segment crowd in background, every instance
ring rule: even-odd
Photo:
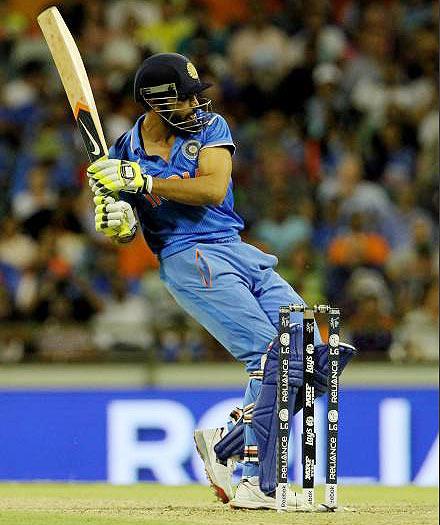
[[[437,2],[418,0],[303,0],[234,1],[230,0],[71,0],[58,5],[79,46],[87,69],[109,145],[131,126],[143,109],[132,101],[132,78],[141,61],[154,52],[179,52],[190,56],[202,78],[215,84],[208,92],[215,109],[226,117],[237,146],[233,171],[236,208],[247,223],[242,238],[279,257],[279,272],[311,303],[331,303],[343,308],[343,337],[358,347],[362,357],[422,361],[438,360],[438,75]],[[35,19],[0,0],[0,301],[0,361],[104,359],[108,357],[155,355],[164,360],[227,359],[227,354],[176,305],[159,282],[156,260],[139,235],[132,244],[120,248],[95,232],[91,193],[84,181],[87,160],[63,90]]]

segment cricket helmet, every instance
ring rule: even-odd
[[[212,85],[208,83],[201,82],[196,69],[187,57],[176,53],[160,53],[151,56],[144,61],[137,71],[134,82],[134,96],[136,101],[141,103],[148,111],[153,110],[170,126],[179,130],[191,133],[198,133],[210,119],[209,112],[211,103],[210,99],[201,99],[197,95]],[[192,113],[183,117],[181,112],[187,112],[189,108],[176,108],[177,102],[192,99],[191,105]]]

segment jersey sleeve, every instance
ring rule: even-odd
[[[125,159],[126,157],[126,149],[127,137],[127,133],[124,133],[123,135],[119,137],[116,141],[109,149],[108,157],[111,159]]]
[[[230,130],[228,125],[223,117],[217,114],[213,114],[212,118],[208,123],[205,132],[204,142],[200,149],[211,147],[227,147],[233,156],[236,148],[232,138]]]

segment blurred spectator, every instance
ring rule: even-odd
[[[141,47],[148,50],[153,53],[166,52],[176,52],[180,42],[190,34],[193,28],[194,23],[191,17],[186,10],[186,0],[175,0],[168,2],[160,2],[159,6],[161,13],[158,20],[146,26],[139,26],[135,32],[134,36]]]
[[[413,245],[413,233],[417,228],[417,224],[425,224],[427,235],[424,239],[431,244],[433,240],[434,224],[428,213],[417,205],[417,194],[415,184],[403,184],[400,188],[396,189],[395,195],[396,211],[396,222],[395,233],[394,252],[399,254],[399,251],[407,249]]]
[[[157,272],[148,272],[144,277],[142,284],[143,295],[154,304],[154,313],[150,320],[150,332],[153,337],[153,346],[156,351],[156,355],[159,360],[167,362],[174,361],[196,361],[207,356],[207,333],[190,317],[184,312],[171,296],[160,280]],[[219,355],[210,355],[211,359],[218,361]],[[219,357],[227,355],[226,349]]]
[[[273,88],[286,71],[291,62],[292,58],[287,35],[281,30],[272,25],[265,15],[264,11],[260,10],[253,13],[249,24],[237,30],[231,39],[228,48],[228,52],[233,70],[242,70],[249,73],[259,87],[264,91],[268,91]]]
[[[393,20],[389,13],[384,9],[380,2],[372,2],[367,4],[362,14],[362,18],[360,26],[357,31],[356,54],[348,61],[343,78],[343,84],[344,92],[353,96],[361,89],[366,93],[372,84],[383,82],[384,68],[388,60],[393,49]]]
[[[366,231],[366,217],[359,212],[352,214],[351,218],[350,227],[346,232],[339,235],[330,243],[328,252],[329,262],[336,266],[343,266],[350,268],[361,266],[370,266],[383,267],[389,254],[389,248],[385,240],[377,234]]]
[[[67,264],[60,259],[51,259],[48,271],[41,276],[38,284],[37,291],[33,306],[33,316],[38,321],[46,321],[53,318],[61,322],[63,319],[71,321],[89,321],[94,314],[102,308],[101,302],[93,290],[88,282],[83,280],[71,273]],[[59,309],[57,305],[61,305]]]
[[[25,119],[29,119],[29,115],[37,111],[36,106],[44,93],[46,86],[46,79],[44,73],[43,63],[39,61],[29,60],[22,65],[16,78],[12,79],[3,86],[2,101],[6,108],[11,109],[11,115],[21,122]]]
[[[380,311],[387,315],[392,315],[394,308],[392,292],[386,278],[382,272],[374,268],[360,267],[353,271],[346,285],[346,299],[348,304],[355,303],[360,298],[366,296],[375,296],[378,300],[378,307]]]
[[[413,304],[417,304],[421,301],[424,289],[434,276],[438,276],[438,254],[434,249],[430,241],[430,229],[426,222],[420,219],[415,222],[413,229],[412,243],[407,249],[396,252],[391,256],[387,266],[387,274],[392,284],[396,302],[396,306],[402,315],[409,310]]]
[[[142,111],[132,98],[132,79],[138,64],[152,52],[166,50],[187,53],[197,65],[201,76],[214,84],[208,93],[229,122],[236,145],[233,178],[237,210],[248,223],[244,236],[279,255],[281,272],[310,302],[329,301],[347,309],[351,336],[366,356],[386,356],[389,345],[395,359],[425,359],[421,353],[435,354],[433,342],[438,335],[434,297],[438,275],[438,190],[439,143],[437,1],[385,2],[352,0],[340,2],[277,0],[235,2],[231,0],[95,0],[71,0],[60,7],[84,58],[108,142],[113,143]],[[226,359],[226,354],[170,298],[156,275],[157,262],[140,236],[129,246],[117,247],[95,231],[91,194],[85,182],[86,154],[44,39],[22,3],[0,2],[0,320],[0,360],[118,358],[122,350],[113,353],[106,328],[120,308],[140,326],[136,341],[127,325],[118,328],[122,344],[156,352],[164,360]],[[99,339],[99,350],[91,338],[90,319],[97,319]],[[31,338],[36,326],[44,336],[41,343]]]
[[[90,333],[86,324],[75,321],[74,316],[73,305],[68,299],[62,295],[50,297],[50,302],[48,306],[48,314],[47,318],[40,326],[38,330],[38,335],[34,340],[34,344],[40,358],[46,361],[68,361],[87,360],[95,357]]]
[[[327,253],[329,266],[328,283],[328,294],[331,303],[340,303],[343,297],[346,283],[355,269],[362,267],[370,267],[383,270],[389,254],[389,247],[385,239],[378,234],[367,230],[366,216],[359,212],[352,214],[349,228],[339,234],[330,242]]]
[[[138,234],[132,242],[124,246],[123,245],[118,247],[118,262],[119,274],[122,276],[132,280],[140,280],[146,272],[150,270],[157,270],[159,266],[157,258],[152,252],[141,235]]]
[[[399,124],[391,121],[386,123],[380,130],[379,138],[383,153],[383,165],[377,167],[380,175],[385,187],[389,188],[392,191],[398,191],[401,187],[410,183],[414,177],[415,165],[415,151],[409,146],[404,144],[402,135],[403,131]]]
[[[309,240],[311,236],[311,226],[307,219],[299,214],[293,212],[293,203],[288,200],[281,194],[276,200],[276,204],[270,210],[270,215],[257,222],[252,232],[253,236],[267,246],[269,251],[283,260],[286,259],[297,244]],[[296,201],[295,206],[296,209],[301,208]]]
[[[120,30],[125,27],[129,20],[137,20],[140,25],[146,27],[159,22],[161,18],[160,2],[154,0],[147,2],[143,0],[118,0],[111,3],[107,9],[107,15],[109,23],[109,28],[112,30]]]
[[[25,230],[34,237],[38,237],[41,230],[49,224],[57,202],[57,196],[50,184],[48,172],[48,167],[45,165],[38,165],[29,171],[27,188],[15,195],[12,202],[13,212],[14,216],[23,224]]]
[[[388,356],[387,352],[392,341],[392,330],[394,326],[393,307],[391,291],[382,273],[372,268],[361,267],[353,271],[346,285],[345,294],[345,310],[347,314],[347,319],[349,336],[352,342],[360,350],[360,358],[369,359],[386,359]]]
[[[330,243],[338,233],[339,227],[339,210],[340,204],[339,199],[335,198],[323,202],[321,206],[317,207],[317,218],[315,221],[315,226],[313,234],[313,245],[316,249],[326,253]]]
[[[431,101],[419,114],[419,122],[417,132],[418,145],[420,149],[419,155],[416,162],[417,166],[416,182],[419,195],[419,203],[432,213],[432,215],[437,217],[439,213],[438,202],[439,202],[438,179],[439,155],[439,115],[438,106],[439,94],[437,89]]]
[[[362,213],[367,221],[369,230],[382,234],[390,245],[395,242],[395,226],[396,220],[394,207],[385,190],[378,184],[363,180],[363,168],[361,160],[357,155],[350,154],[344,157],[338,166],[335,178],[327,177],[320,186],[319,191],[322,201],[337,199],[340,201],[340,224],[348,225],[354,213]]]
[[[313,80],[316,87],[316,92],[315,96],[311,97],[307,105],[305,119],[306,117],[307,132],[309,137],[319,140],[325,138],[336,124],[336,113],[343,109],[343,100],[337,90],[341,77],[341,72],[338,67],[330,63],[325,63],[316,67],[313,72]]]
[[[151,346],[152,338],[150,326],[152,314],[151,308],[142,295],[131,293],[126,280],[115,275],[110,284],[110,294],[103,297],[102,308],[93,319],[93,336],[96,346],[100,349],[107,352],[114,352],[130,350],[146,350]]]
[[[391,317],[381,310],[379,297],[370,293],[360,297],[359,296],[353,305],[353,309],[349,311],[348,320],[352,343],[359,351],[360,358],[373,359],[387,359],[387,352],[392,340],[392,330],[393,326]]]
[[[430,23],[432,18],[432,12],[436,6],[436,2],[427,2],[424,0],[412,0],[401,4],[400,8],[402,12],[401,19],[402,29],[409,32],[424,26],[425,25]]]
[[[21,226],[13,216],[9,216],[4,219],[0,233],[0,263],[8,265],[19,271],[25,270],[33,266],[37,253],[37,246],[35,241],[29,236],[24,234],[21,230]]]
[[[426,285],[420,306],[416,306],[412,303],[410,309],[403,319],[396,332],[395,342],[390,349],[390,356],[392,360],[399,361],[434,362],[438,362],[439,358],[439,308],[438,299],[439,293],[438,280],[436,279]]]
[[[308,100],[314,93],[313,71],[316,66],[317,58],[316,44],[314,40],[306,42],[304,51],[301,55],[301,60],[288,70],[286,70],[277,87],[274,98],[274,105],[279,108],[285,113],[296,116],[300,119]]]
[[[309,242],[307,241],[296,244],[290,252],[288,258],[280,263],[278,269],[282,277],[286,279],[304,299],[308,304],[326,304],[325,287],[325,281],[322,269],[322,261],[314,250]]]
[[[179,42],[177,51],[182,54],[192,57],[204,76],[206,76],[207,60],[211,62],[214,69],[218,70],[219,68],[223,69],[228,66],[226,62],[222,57],[225,53],[228,34],[226,30],[220,28],[215,26],[215,20],[211,18],[208,8],[202,5],[193,13],[194,24],[189,34]]]
[[[124,23],[120,20],[117,28],[113,29],[112,39],[107,39],[104,45],[102,56],[102,62],[105,69],[110,72],[110,76],[107,80],[110,89],[119,91],[123,88],[127,80],[127,76],[131,75],[137,68],[142,58],[141,50],[134,40],[127,38],[127,34],[136,34],[139,22],[135,17],[123,17]]]
[[[304,2],[296,3],[290,2],[287,15],[293,10],[298,10],[297,15],[299,19],[290,29],[294,34],[292,39],[295,50],[295,54],[298,58],[303,55],[307,42],[316,42],[317,60],[320,63],[337,61],[343,57],[345,53],[347,44],[346,38],[343,30],[339,26],[329,24],[330,8],[329,2],[324,2],[320,0],[311,0],[306,3]]]
[[[0,363],[20,362],[24,354],[24,343],[23,336],[20,329],[17,324],[17,313],[15,310],[12,296],[3,281],[3,276],[0,267]]]
[[[114,102],[113,111],[106,116],[104,122],[106,132],[106,136],[111,143],[114,143],[130,126],[132,122],[137,115],[138,110],[130,97],[125,96]],[[124,75],[124,80],[126,80],[126,75]]]

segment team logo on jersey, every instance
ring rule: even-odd
[[[187,70],[190,77],[196,80],[199,78],[198,75],[197,71],[195,67],[191,62],[187,62]]]
[[[185,157],[190,160],[194,160],[197,158],[199,150],[200,150],[201,143],[196,140],[192,139],[183,143],[182,148],[182,152]]]

